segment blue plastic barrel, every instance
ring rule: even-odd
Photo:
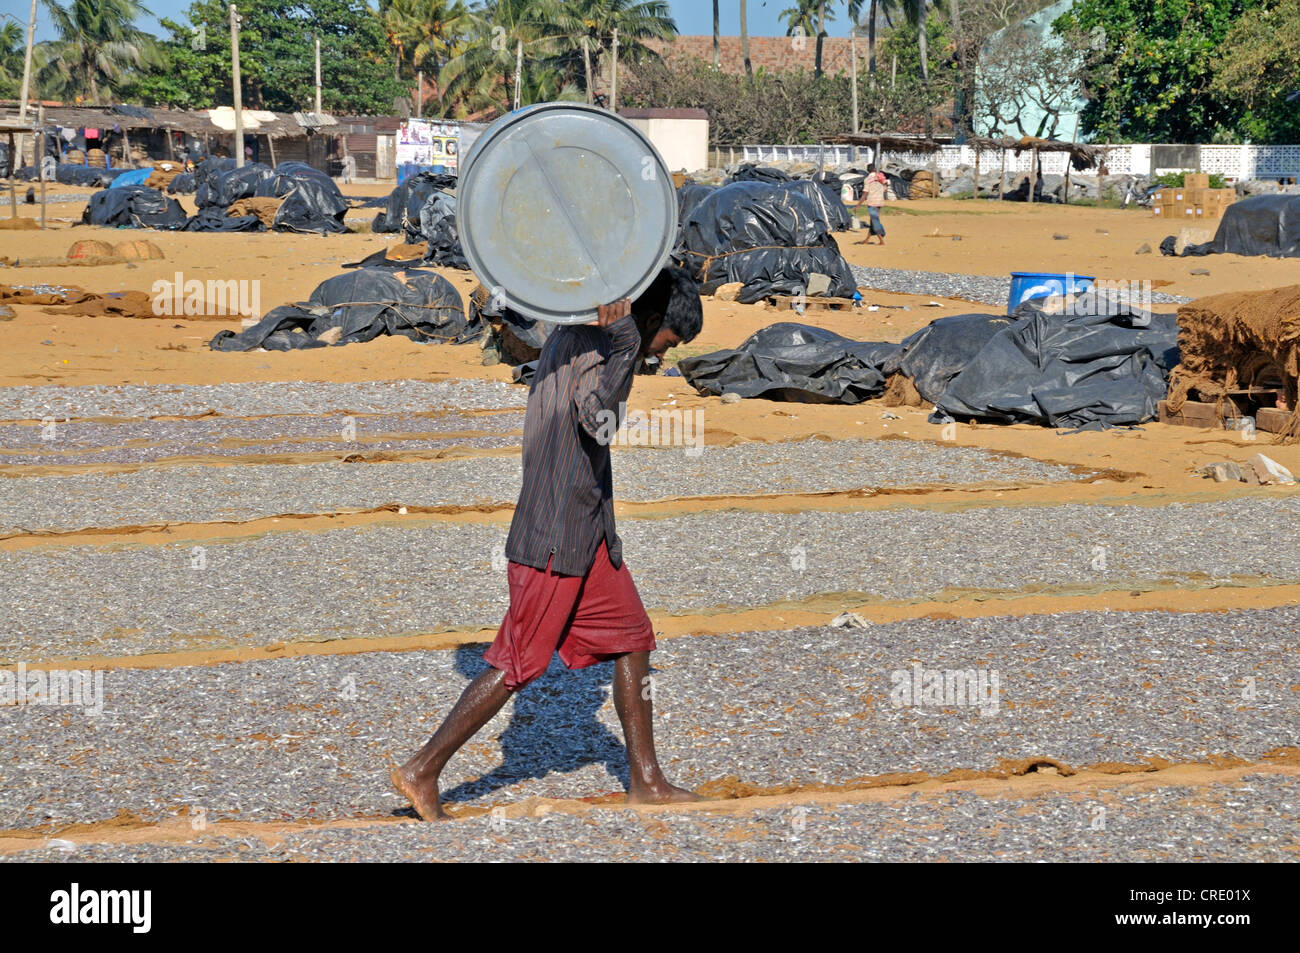
[[[1010,292],[1007,309],[1008,316],[1023,302],[1030,299],[1055,295],[1080,294],[1090,289],[1096,277],[1069,273],[1012,272]]]

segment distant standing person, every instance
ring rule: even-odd
[[[870,239],[873,234],[879,238],[879,244],[883,246],[886,234],[878,213],[885,201],[888,181],[884,174],[878,171],[875,163],[868,165],[868,174],[864,182],[862,199],[855,205],[855,209],[865,202],[868,208],[869,218],[869,235],[857,244],[870,244]]]

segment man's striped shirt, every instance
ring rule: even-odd
[[[508,560],[544,570],[549,562],[554,573],[579,576],[587,574],[602,538],[606,543],[612,565],[621,566],[621,542],[615,531],[609,441],[631,387],[642,339],[631,314],[606,327],[563,325],[555,328],[542,348],[526,409],[522,455],[523,484],[505,548]]]

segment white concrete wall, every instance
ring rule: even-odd
[[[643,118],[634,118],[626,120],[647,136],[663,158],[670,171],[694,172],[708,168],[708,151],[709,123],[706,119]]]

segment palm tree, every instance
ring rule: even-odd
[[[785,9],[779,15],[779,19],[785,20],[787,27],[786,36],[801,35],[807,37],[815,34],[814,16],[818,7],[821,5],[820,0],[795,0],[795,6]]]
[[[747,0],[739,0],[740,26],[742,52],[746,73],[751,84],[754,77],[750,53],[749,38],[747,22]]]
[[[823,45],[826,34],[825,25],[826,21],[834,18],[833,13],[828,13],[826,0],[795,0],[796,5],[781,12],[780,17],[787,22],[787,36],[816,36],[815,67],[815,75],[822,76]]]
[[[44,0],[59,38],[41,45],[41,60],[37,73],[42,88],[65,98],[87,99],[98,104],[103,93],[111,93],[121,85],[130,71],[162,64],[154,37],[134,27],[134,20],[152,13],[137,0],[72,0],[66,8],[54,0]]]
[[[876,54],[877,22],[881,13],[886,17],[887,23],[896,11],[896,0],[869,0],[869,9],[867,22],[869,83],[873,85],[876,71]],[[861,22],[862,9],[868,0],[849,0],[848,8],[850,17],[856,24]]]
[[[917,30],[917,36],[923,85],[927,92],[929,88],[927,14],[928,0],[903,0],[904,10],[907,22]]]
[[[447,109],[446,98],[455,101],[465,111],[471,113],[487,110],[509,110],[515,98],[515,74],[521,51],[524,70],[519,86],[521,92],[543,88],[561,90],[564,78],[543,79],[543,74],[556,71],[549,54],[554,27],[550,0],[493,0],[469,13],[467,21],[468,37],[460,48],[443,66],[438,77],[439,88],[444,91],[444,113]]]
[[[612,57],[613,36],[616,29],[619,41],[618,57],[620,62],[643,63],[657,55],[646,45],[646,40],[670,38],[678,32],[667,3],[662,0],[553,0],[548,6],[550,24],[548,31],[556,39],[555,51],[557,56],[572,63],[574,74],[589,54],[596,75],[602,74],[602,58]],[[595,93],[584,64],[584,74],[588,94]]]
[[[0,24],[0,93],[7,97],[17,97],[23,69],[25,30],[16,22],[7,20]]]
[[[469,10],[461,0],[388,0],[382,18],[386,34],[395,48],[399,80],[401,62],[408,59],[412,69],[427,69],[432,76],[437,76],[442,67],[452,58],[469,24]],[[444,98],[440,83],[437,87],[439,102]]]

